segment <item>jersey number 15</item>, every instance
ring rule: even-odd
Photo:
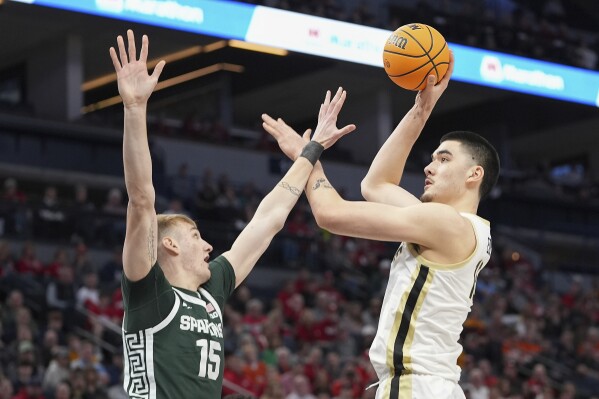
[[[219,342],[205,339],[200,339],[196,341],[196,345],[200,347],[200,361],[199,376],[205,378],[207,377],[212,380],[217,380],[219,376],[221,359],[220,357],[221,345]]]

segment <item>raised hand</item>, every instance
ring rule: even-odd
[[[343,105],[346,98],[346,91],[339,87],[334,97],[331,100],[331,92],[327,91],[324,102],[321,105],[318,120],[318,124],[313,135],[312,140],[318,142],[325,147],[325,149],[330,147],[340,138],[356,129],[356,126],[352,124],[346,126],[340,129],[336,127],[337,121],[337,117]]]
[[[157,83],[159,77],[165,65],[165,61],[160,61],[154,69],[153,73],[149,76],[147,68],[148,45],[149,41],[147,36],[143,34],[142,41],[142,46],[139,59],[137,59],[135,40],[134,34],[132,30],[127,30],[128,46],[128,53],[125,49],[125,45],[123,37],[119,35],[117,41],[120,59],[113,46],[110,49],[110,55],[117,75],[118,89],[125,107],[129,107],[146,104]]]
[[[428,76],[427,86],[416,95],[416,103],[426,109],[432,109],[436,103],[448,86],[450,80],[454,69],[454,56],[452,50],[449,51],[450,57],[449,66],[445,75],[437,85],[435,74]]]
[[[323,145],[325,149],[330,147],[341,137],[355,130],[355,125],[348,125],[339,130],[336,126],[337,117],[342,107],[346,97],[346,92],[340,87],[335,96],[331,100],[331,92],[327,91],[324,102],[321,104],[318,119],[318,123],[312,140],[316,141]],[[277,142],[282,151],[291,159],[294,160],[299,156],[304,146],[310,139],[311,129],[306,130],[302,136],[289,126],[280,118],[276,120],[266,114],[262,114],[263,127]]]
[[[310,139],[311,128],[309,129],[301,136],[293,129],[289,126],[280,118],[276,120],[266,114],[262,114],[263,123],[263,127],[277,142],[284,154],[294,161],[300,154],[303,148]]]

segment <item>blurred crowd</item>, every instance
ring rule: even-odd
[[[0,293],[2,300],[0,310],[0,399],[81,398],[126,398],[121,387],[123,368],[120,328],[123,315],[122,298],[119,284],[122,267],[121,259],[122,251],[116,248],[113,259],[100,265],[87,256],[85,246],[80,244],[68,249],[59,247],[52,258],[45,259],[38,256],[35,243],[31,241],[25,242],[19,249],[3,239],[0,243]]]
[[[279,238],[257,267],[289,270],[291,276],[286,282],[272,281],[271,287],[257,289],[243,285],[234,292],[225,309],[225,396],[296,399],[327,398],[373,398],[375,390],[364,388],[377,381],[368,359],[368,349],[374,336],[394,247],[376,242],[330,235],[316,226],[305,201],[295,208]],[[22,220],[29,241],[0,241],[0,399],[69,398],[123,398],[121,384],[123,365],[120,330],[123,313],[120,286],[122,248],[115,246],[109,259],[100,263],[91,256],[88,246],[101,241],[87,241],[72,223],[65,223],[62,241],[46,232],[62,231],[53,227],[39,229],[34,222],[39,215]],[[491,261],[479,276],[475,304],[461,334],[464,351],[458,362],[463,369],[461,383],[468,398],[557,399],[590,398],[599,391],[599,279],[592,275],[574,277],[565,284],[557,285],[541,266],[506,244],[496,244]],[[209,170],[199,180],[189,176],[184,163],[176,176],[170,176],[164,199],[166,212],[183,212],[234,237],[249,219],[262,195],[252,184],[233,185],[225,175],[215,179]],[[36,194],[20,191],[17,180],[6,179],[3,201],[11,198],[25,208],[25,215],[40,213],[27,202]],[[35,246],[47,242],[58,244],[53,256],[40,257]],[[4,212],[3,236],[20,238],[16,231]],[[42,197],[60,197],[46,187]],[[225,250],[225,242],[215,245],[215,254]],[[94,235],[111,234],[100,228]],[[94,203],[95,209],[107,207]]]
[[[369,1],[351,2],[352,7],[337,0],[316,1],[282,0],[247,0],[248,3],[257,3],[272,7],[284,9],[322,17],[393,30],[403,25],[414,22],[426,23],[437,28],[447,40],[452,42],[566,64],[588,69],[598,69],[599,36],[596,29],[581,29],[579,22],[581,18],[594,18],[583,9],[576,9],[577,5],[561,0],[552,0],[540,2],[521,0],[446,0],[442,1],[422,0],[407,2],[367,2]]]

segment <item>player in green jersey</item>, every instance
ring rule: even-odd
[[[222,306],[231,293],[246,277],[268,246],[273,237],[282,227],[290,211],[297,201],[322,150],[331,146],[341,137],[355,129],[352,124],[337,130],[336,119],[347,94],[340,88],[326,114],[322,111],[312,139],[277,186],[263,199],[251,221],[240,234],[229,251],[209,262],[212,246],[203,240],[195,223],[185,215],[157,215],[154,206],[155,197],[146,127],[146,112],[147,102],[156,85],[165,63],[159,62],[151,75],[147,72],[148,38],[144,35],[140,54],[138,59],[133,32],[128,30],[128,48],[120,35],[117,39],[117,50],[111,48],[110,53],[117,75],[119,92],[124,104],[124,126],[123,155],[125,180],[129,201],[128,205],[126,235],[123,252],[124,275],[122,280],[125,314],[123,329],[125,368],[124,388],[130,398],[218,398],[221,394],[224,363]]]

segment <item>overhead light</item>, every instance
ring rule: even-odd
[[[192,56],[205,52],[211,52],[227,46],[227,42],[224,40],[219,40],[219,41],[202,46],[193,46],[186,49],[171,53],[161,57],[153,59],[147,62],[148,69],[152,68],[162,60],[164,60],[168,63],[191,57]],[[113,82],[117,80],[116,73],[112,73],[84,82],[81,86],[81,90],[85,92]]]
[[[284,49],[269,46],[258,44],[237,40],[229,40],[229,46],[232,47],[247,50],[265,53],[274,55],[283,56],[288,55],[288,51]]]
[[[245,69],[242,65],[223,63],[218,63],[187,73],[159,82],[155,87],[154,92],[170,87],[220,71],[225,71],[238,73],[242,73]],[[86,114],[90,112],[97,111],[122,102],[121,96],[115,96],[104,100],[82,107],[81,113]]]
[[[203,50],[206,54],[207,53],[221,49],[225,47],[227,47],[228,44],[226,40],[221,40],[203,46]]]

